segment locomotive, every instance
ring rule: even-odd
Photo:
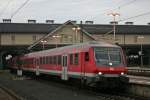
[[[86,84],[89,85],[93,85],[110,87],[123,85],[124,83],[128,83],[128,78],[126,75],[127,70],[126,66],[126,62],[124,53],[121,47],[117,45],[107,43],[103,42],[92,42],[88,43],[82,43],[68,46],[60,47],[52,49],[35,52],[30,53],[15,57],[11,59],[10,64],[10,68],[20,71],[22,75],[22,71],[26,71],[35,73],[37,76],[41,74],[44,74],[56,76],[63,80],[67,80],[74,79],[78,81],[81,80]]]

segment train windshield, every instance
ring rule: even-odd
[[[95,60],[97,65],[112,66],[116,66],[121,64],[121,57],[120,48],[105,47],[94,47]]]

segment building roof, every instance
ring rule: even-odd
[[[150,25],[116,25],[116,33],[121,34],[150,34]],[[90,33],[94,34],[98,34],[103,33],[103,34],[109,32],[113,30],[113,25],[108,25],[110,24],[106,25],[102,25],[98,24],[97,25],[93,24],[94,25],[83,25],[83,28],[89,32]]]
[[[52,37],[55,33],[56,35],[56,32],[63,28],[67,25],[72,25],[74,27],[78,27],[80,26],[74,23],[70,20],[68,20],[68,21],[58,27],[44,36],[40,38],[40,39],[36,41],[31,45],[27,48],[29,49],[36,45],[43,40],[44,40],[51,36]],[[81,28],[80,32],[81,30],[83,34],[84,34],[93,40],[95,40],[95,38],[85,30],[82,28]]]
[[[0,23],[0,33],[44,33],[46,34],[51,32],[61,25],[63,24],[54,24],[38,23],[31,23],[33,24],[27,23]],[[116,25],[116,33],[119,34],[150,34],[150,25]],[[89,33],[92,34],[103,34],[113,30],[113,25],[107,24],[106,25],[102,24],[83,24],[82,27],[85,30]]]
[[[55,29],[62,24],[48,24],[44,23],[46,24],[31,23],[32,24],[28,23],[0,23],[0,32],[3,33],[14,33],[12,32],[17,33],[48,33]]]

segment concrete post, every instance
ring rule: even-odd
[[[3,53],[1,51],[0,54],[0,69],[3,69],[3,62],[2,57]]]

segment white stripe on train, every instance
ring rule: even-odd
[[[93,77],[97,74],[91,73],[86,73],[76,72],[72,72],[68,71],[67,73],[70,77],[70,75],[76,76],[80,76],[83,75],[89,77]],[[40,73],[49,74],[55,74],[59,75],[62,74],[62,71],[54,70],[50,70],[46,69],[48,70],[44,69],[38,69]],[[22,69],[27,71],[36,72],[36,69],[34,68],[22,68]]]

